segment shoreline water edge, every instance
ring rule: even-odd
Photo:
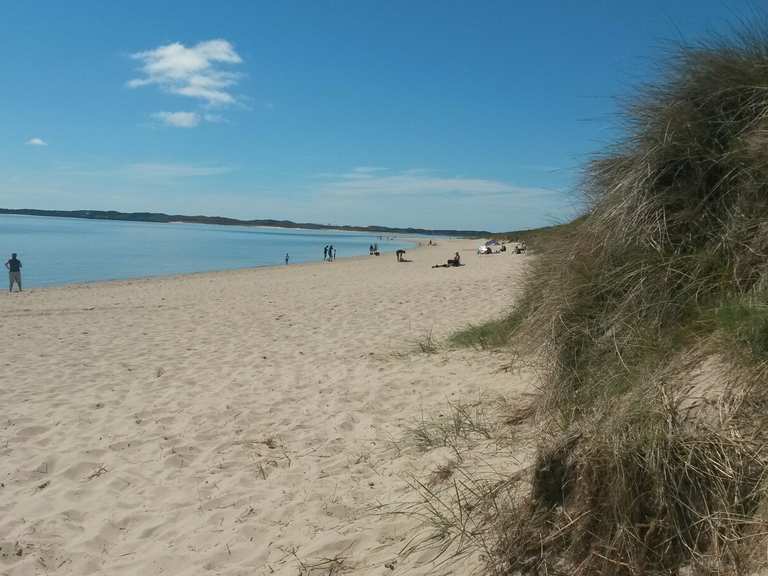
[[[367,254],[370,245],[377,244],[382,252],[409,249],[426,240],[409,236],[373,236],[359,232],[302,230],[260,227],[241,227],[204,224],[188,224],[176,226],[156,223],[88,220],[26,216],[0,216],[0,251],[18,253],[23,263],[24,284],[30,288],[181,275],[195,273],[256,268],[285,265],[287,254],[291,265],[322,260],[324,246],[333,246],[337,258]]]

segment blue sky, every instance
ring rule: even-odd
[[[580,205],[575,190],[583,164],[616,136],[617,98],[629,97],[638,83],[652,77],[672,41],[695,42],[756,15],[754,2],[714,0],[659,1],[419,2],[410,1],[202,2],[78,2],[5,0],[0,21],[0,208],[105,209],[288,219],[323,223],[507,230],[538,226],[568,219]]]

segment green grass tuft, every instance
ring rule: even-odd
[[[522,321],[522,317],[517,311],[499,320],[493,320],[477,325],[471,325],[449,336],[449,343],[456,348],[469,347],[487,350],[504,348],[510,344],[512,338]]]
[[[717,309],[716,317],[719,325],[725,333],[735,338],[737,342],[746,345],[757,360],[768,360],[768,305],[751,298],[740,298],[726,301]]]

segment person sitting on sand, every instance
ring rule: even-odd
[[[448,259],[446,264],[433,265],[432,268],[436,268],[443,267],[447,268],[450,267],[456,267],[461,266],[460,260],[460,256],[457,251],[453,259]]]
[[[17,254],[13,253],[10,259],[4,264],[9,271],[9,292],[13,291],[14,282],[18,287],[18,291],[21,293],[22,289],[21,270],[22,266],[21,261],[17,259]]]

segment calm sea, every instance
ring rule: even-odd
[[[291,263],[323,260],[323,246],[330,244],[336,248],[338,257],[368,254],[369,246],[378,242],[379,250],[388,252],[413,245],[400,239],[388,239],[364,233],[192,224],[165,224],[9,215],[0,215],[0,259],[4,262],[16,251],[22,263],[24,288],[31,287],[232,269],[284,264],[285,254],[289,254]]]

